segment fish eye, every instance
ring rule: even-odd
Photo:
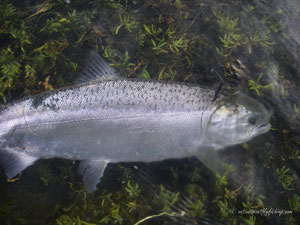
[[[255,116],[251,116],[248,120],[248,123],[251,125],[255,125],[257,121],[256,117]]]

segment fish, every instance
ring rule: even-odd
[[[95,191],[108,163],[129,162],[148,162],[196,156],[208,166],[212,166],[212,160],[216,155],[208,156],[228,146],[249,141],[256,136],[267,132],[270,128],[269,121],[271,114],[264,105],[249,97],[241,95],[227,96],[220,94],[215,99],[215,90],[194,84],[122,78],[98,53],[92,52],[89,61],[79,77],[72,86],[54,90],[27,97],[15,102],[2,106],[0,113],[0,161],[8,179],[11,179],[39,159],[61,158],[81,161],[77,170],[82,176],[87,192]]]

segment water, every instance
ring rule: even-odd
[[[300,3],[296,1],[219,1],[154,0],[150,1],[73,1],[69,4],[59,0],[37,1],[1,1],[0,12],[1,67],[0,94],[8,101],[54,88],[70,85],[84,65],[83,59],[91,49],[98,50],[124,77],[160,79],[196,83],[218,89],[225,93],[231,93],[238,90],[257,99],[273,111],[271,131],[246,143],[225,149],[220,154],[224,160],[223,173],[216,175],[195,158],[149,163],[125,163],[109,165],[95,193],[87,195],[80,177],[76,172],[78,162],[63,160],[42,160],[24,171],[17,182],[7,182],[2,168],[0,172],[0,224],[135,224],[146,218],[141,224],[299,224],[300,197],[299,190],[299,141],[300,104],[299,97],[299,41]]]

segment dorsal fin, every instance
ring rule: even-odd
[[[95,51],[91,51],[90,55],[87,61],[87,63],[80,75],[74,82],[78,84],[87,82],[95,80],[109,80],[116,79],[120,78],[119,74],[96,52]]]

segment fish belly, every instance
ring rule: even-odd
[[[171,113],[151,114],[132,114],[113,116],[98,116],[83,118],[84,112],[79,115],[77,113],[74,119],[64,120],[46,123],[41,123],[28,127],[19,128],[10,133],[10,138],[6,138],[6,145],[13,149],[17,149],[31,156],[38,158],[49,158],[58,157],[62,158],[83,160],[94,159],[104,159],[110,162],[143,161],[145,162],[163,160],[169,158],[181,158],[193,155],[196,149],[200,147],[205,135],[202,128],[201,112],[183,112],[179,113],[169,112]],[[69,118],[73,117],[69,112]]]

